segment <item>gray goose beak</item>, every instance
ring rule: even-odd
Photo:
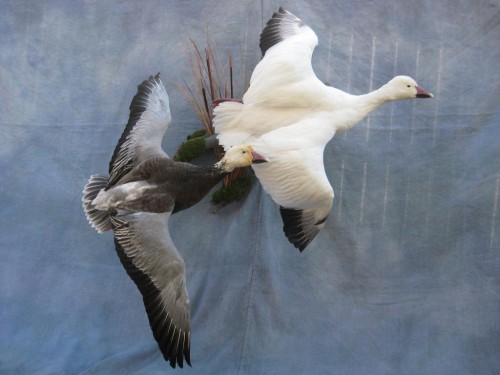
[[[255,151],[253,150],[251,151],[252,159],[252,164],[258,164],[268,162],[269,160]]]

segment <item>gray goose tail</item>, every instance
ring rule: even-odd
[[[82,204],[86,217],[90,224],[98,233],[102,233],[111,229],[112,229],[109,212],[96,209],[92,204],[92,202],[97,196],[99,192],[107,186],[108,182],[108,177],[100,175],[92,175],[85,186],[83,191]]]

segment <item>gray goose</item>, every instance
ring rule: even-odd
[[[190,321],[189,302],[186,286],[185,265],[182,257],[171,239],[168,228],[168,221],[171,214],[190,207],[199,201],[234,168],[267,161],[249,145],[238,145],[228,150],[223,158],[213,166],[204,167],[171,160],[161,148],[162,139],[171,121],[168,95],[158,74],[141,83],[131,103],[129,119],[109,164],[109,176],[92,175],[84,188],[82,202],[85,214],[90,224],[100,233],[113,229],[116,251],[125,269],[141,293],[152,331],[165,360],[175,369],[176,364],[183,368],[183,361],[190,365]]]

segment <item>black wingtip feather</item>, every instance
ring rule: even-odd
[[[187,337],[187,342],[184,348],[184,350],[183,352],[185,361],[191,368],[190,351],[190,333],[188,332],[186,333]]]
[[[283,31],[282,27],[284,22],[297,22],[301,25],[303,25],[302,21],[290,12],[281,7],[280,6],[278,12],[273,13],[272,17],[267,23],[262,32],[260,36],[260,41],[259,46],[261,50],[262,56],[264,56],[268,49],[277,44],[285,39],[285,35],[283,35]]]
[[[303,219],[302,215],[303,211],[299,209],[292,209],[280,207],[280,211],[284,225],[283,230],[289,242],[293,244],[300,252],[303,252],[310,242],[314,239],[315,235],[309,237],[305,234],[302,221]],[[326,216],[325,218],[314,224],[316,225],[320,225],[326,220]]]
[[[294,209],[288,209],[280,206],[280,211],[284,225],[283,230],[288,240],[301,252],[306,248],[310,240],[306,239],[304,235],[301,221],[302,217],[302,210]]]

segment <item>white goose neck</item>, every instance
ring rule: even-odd
[[[357,97],[361,104],[365,106],[368,114],[383,104],[384,104],[391,100],[390,93],[386,84],[378,89],[375,90],[367,94],[357,96]]]
[[[367,94],[359,95],[350,95],[348,101],[350,104],[341,109],[341,113],[344,113],[344,116],[338,116],[342,119],[336,123],[336,128],[339,130],[347,130],[360,122],[368,116],[373,111],[385,103],[391,100],[388,92],[385,86],[384,86]]]

